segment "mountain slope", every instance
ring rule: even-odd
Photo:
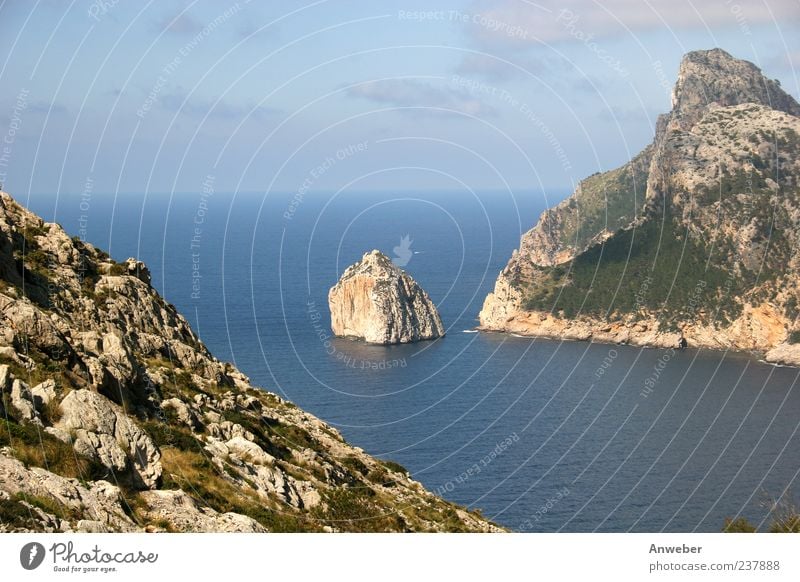
[[[654,142],[624,167],[585,179],[571,197],[543,214],[538,224],[522,237],[521,244],[497,280],[494,292],[487,297],[480,315],[481,329],[546,336],[674,347],[683,335],[690,345],[762,351],[773,361],[800,364],[800,337],[798,272],[800,261],[800,105],[750,63],[736,59],[719,49],[689,53],[683,58],[673,96],[673,111],[659,118]]]
[[[132,259],[119,264],[91,245],[69,237],[59,225],[46,223],[16,203],[7,193],[0,193],[0,500],[0,531],[498,531],[493,524],[428,492],[399,465],[377,459],[346,443],[336,430],[274,394],[256,388],[233,366],[214,359],[183,317],[152,288],[146,265]]]

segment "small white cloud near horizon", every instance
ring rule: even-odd
[[[479,77],[496,82],[509,80],[518,77],[525,76],[526,72],[536,75],[546,71],[549,67],[544,58],[534,57],[517,57],[506,59],[487,54],[469,53],[462,58],[455,71],[459,75]]]
[[[476,16],[470,20],[467,32],[480,46],[515,46],[520,47],[543,43],[566,41],[582,41],[584,37],[600,38],[612,35],[633,36],[640,32],[664,27],[677,29],[730,26],[739,28],[743,35],[750,35],[754,26],[775,22],[783,24],[800,24],[800,8],[797,0],[770,0],[768,4],[760,2],[728,2],[724,0],[713,2],[698,2],[694,0],[605,0],[601,3],[582,0],[476,0],[470,9]]]
[[[400,78],[369,81],[348,88],[347,93],[350,97],[362,98],[380,104],[394,106],[400,108],[414,108],[409,111],[419,114],[446,114],[450,112],[478,116],[493,116],[497,114],[494,108],[463,90],[445,86],[436,86],[428,82],[415,79]]]

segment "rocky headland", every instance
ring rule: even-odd
[[[332,330],[336,336],[357,338],[373,344],[399,344],[439,338],[445,335],[445,329],[437,310],[429,296],[412,278],[377,249],[363,255],[361,260],[347,268],[335,286],[330,289],[328,296]]]
[[[757,352],[771,362],[800,366],[800,105],[754,65],[718,49],[688,53],[682,60],[673,95],[671,112],[659,117],[653,142],[622,167],[585,178],[570,197],[542,214],[537,225],[524,235],[479,314],[480,329],[538,336],[676,348],[683,337],[689,346]]]
[[[146,265],[133,259],[120,264],[90,244],[70,236],[57,224],[44,222],[5,193],[0,193],[0,514],[0,531],[91,532],[179,531],[261,532],[283,531],[499,531],[498,527],[478,515],[434,496],[396,463],[380,460],[347,443],[337,430],[273,393],[257,388],[236,368],[213,357],[180,314],[153,289]]]

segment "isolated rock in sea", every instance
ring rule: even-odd
[[[146,264],[134,259],[122,263],[23,208],[8,194],[0,191],[0,532],[268,531],[499,531],[498,527],[433,495],[397,466],[383,462],[346,443],[337,430],[275,394],[255,386],[234,365],[216,360],[194,333],[183,316],[154,290]]]
[[[392,263],[390,259],[376,249],[365,254],[360,261],[347,268],[338,282],[329,292],[329,302],[332,330],[335,335],[360,338],[370,343],[383,344],[398,344],[438,338],[445,335],[445,329],[435,306],[429,296],[409,275]]]

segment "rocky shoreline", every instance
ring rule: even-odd
[[[800,367],[800,135],[800,104],[754,65],[717,48],[685,54],[672,95],[672,111],[659,117],[653,142],[619,169],[594,174],[581,181],[572,196],[542,214],[538,223],[524,235],[479,312],[479,330],[515,333],[519,335],[665,348],[677,347],[681,341],[692,347],[745,352],[761,356],[768,363]]]
[[[122,263],[19,205],[9,194],[0,191],[0,532],[495,532],[504,530],[480,515],[433,495],[396,463],[376,458],[348,443],[336,429],[270,391],[256,386],[232,364],[219,361],[209,352],[183,316],[154,289],[146,265],[132,258]]]
[[[563,319],[548,313],[524,311],[513,315],[500,324],[480,325],[475,330],[483,332],[508,333],[520,336],[555,340],[584,341],[603,344],[667,349],[678,348],[682,337],[686,339],[687,347],[721,351],[729,351],[745,353],[758,358],[766,363],[783,366],[800,367],[800,344],[792,344],[785,342],[766,348],[739,341],[710,326],[694,325],[684,325],[681,333],[660,331],[660,322],[655,319],[639,319],[626,322],[604,322],[593,318]]]

